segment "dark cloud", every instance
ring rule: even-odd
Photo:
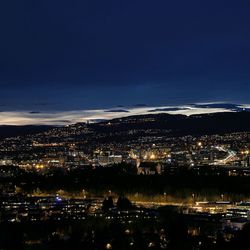
[[[129,111],[128,110],[120,109],[114,109],[110,110],[106,110],[105,112],[118,113],[128,113]]]
[[[187,110],[190,108],[183,108],[179,107],[181,108],[177,107],[173,107],[171,108],[159,108],[150,110],[147,112],[161,112],[176,111],[183,110]]]
[[[32,114],[40,114],[42,112],[36,111],[32,111],[28,113]]]
[[[67,123],[69,124],[73,122],[70,120],[51,120],[51,122],[56,124]]]
[[[212,103],[210,104],[196,104],[192,105],[195,106],[197,108],[221,108],[230,110],[235,111],[241,111],[244,109],[237,104],[225,103]]]

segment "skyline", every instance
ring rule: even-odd
[[[183,105],[200,102],[216,102],[247,103],[250,98],[250,34],[249,30],[250,22],[249,14],[250,6],[248,1],[216,1],[202,2],[193,0],[188,2],[182,0],[174,2],[160,1],[156,3],[149,1],[129,1],[125,3],[114,1],[75,1],[69,2],[64,0],[35,2],[26,1],[2,2],[0,19],[2,24],[0,46],[1,50],[0,63],[0,111],[44,110],[48,112],[59,111],[105,109],[119,105],[128,106],[139,103],[155,106]]]

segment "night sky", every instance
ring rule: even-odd
[[[211,0],[207,1],[181,0],[139,0],[124,1],[114,0],[57,0],[7,0],[0,3],[0,20],[1,26],[0,49],[0,111],[18,111],[22,110],[39,111],[44,110],[48,111],[57,110],[64,111],[116,107],[117,105],[132,106],[136,104],[145,104],[152,106],[190,104],[196,102],[204,102],[223,101],[237,103],[250,103],[250,0]]]

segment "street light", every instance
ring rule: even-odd
[[[224,194],[221,194],[221,199],[223,202],[224,198]]]
[[[83,198],[86,199],[86,193],[85,189],[82,190],[83,196]]]
[[[195,203],[195,194],[193,192],[192,195],[193,203]]]
[[[107,243],[105,248],[108,249],[112,249],[112,245],[109,243]]]

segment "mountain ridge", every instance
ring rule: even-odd
[[[142,130],[169,130],[171,135],[175,136],[182,135],[195,135],[219,133],[241,132],[246,131],[250,131],[250,112],[246,111],[242,111],[240,112],[223,112],[204,114],[194,114],[189,116],[181,114],[169,114],[165,113],[138,115],[129,116],[102,121],[95,123],[76,123],[62,127],[46,125],[27,125],[23,126],[5,125],[0,125],[0,139],[6,138],[8,137],[23,136],[30,134],[42,133],[55,128],[62,129],[69,127],[87,126],[94,131],[98,133],[108,133],[117,131]]]

